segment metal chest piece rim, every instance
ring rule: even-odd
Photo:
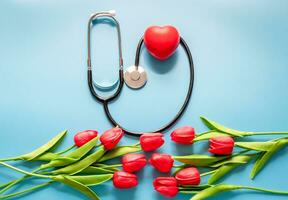
[[[133,65],[133,66],[128,67],[124,74],[124,79],[127,86],[133,89],[137,89],[141,88],[146,84],[147,80],[147,74],[143,67],[139,66],[137,66]]]

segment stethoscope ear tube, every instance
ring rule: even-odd
[[[119,69],[119,84],[117,89],[115,93],[112,95],[108,97],[103,97],[99,95],[98,95],[94,88],[93,81],[92,70],[88,70],[87,73],[88,83],[89,89],[94,98],[98,101],[102,103],[111,101],[117,97],[120,93],[123,87],[124,83],[123,73],[123,69]]]
[[[122,89],[124,83],[123,72],[123,64],[122,51],[121,32],[119,23],[115,17],[115,11],[104,11],[106,12],[101,12],[93,14],[90,18],[88,23],[87,36],[87,62],[88,72],[87,70],[88,83],[90,91],[95,98],[100,102],[110,101],[114,99],[118,96]],[[117,31],[118,42],[119,62],[119,80],[118,87],[115,93],[108,97],[105,97],[98,95],[94,88],[93,78],[92,74],[93,74],[92,70],[91,53],[91,28],[93,20],[97,19],[100,17],[107,17],[109,18],[115,23]]]
[[[182,116],[189,103],[191,96],[193,88],[194,82],[194,65],[192,55],[190,50],[187,44],[183,38],[181,36],[180,40],[180,44],[184,49],[188,58],[189,63],[190,75],[189,87],[188,88],[184,103],[178,112],[171,121],[158,130],[151,131],[147,131],[145,132],[153,133],[158,132],[162,132],[168,129],[176,123],[178,119]],[[124,132],[129,135],[134,136],[142,136],[140,135],[144,132],[135,132],[128,130],[115,121],[115,120],[111,114],[109,108],[109,101],[104,101],[103,104],[105,113],[108,119],[114,126],[118,126],[123,129]],[[139,65],[139,58],[141,46],[143,42],[143,39],[141,39],[137,48],[135,62],[135,66]]]

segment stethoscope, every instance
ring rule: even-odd
[[[137,47],[134,66],[129,67],[123,74],[123,60],[122,56],[121,35],[120,26],[118,22],[115,17],[115,11],[106,11],[93,14],[90,18],[88,24],[88,32],[87,39],[88,45],[88,54],[87,63],[88,69],[87,73],[88,79],[88,84],[91,94],[95,97],[97,101],[103,104],[104,110],[107,117],[110,122],[115,126],[122,128],[125,133],[129,135],[136,136],[140,136],[143,132],[136,132],[128,130],[115,121],[115,120],[111,114],[108,106],[111,101],[117,98],[121,91],[125,82],[127,86],[131,88],[136,89],[140,88],[144,86],[147,80],[147,74],[143,67],[139,66],[140,58],[141,47],[143,46],[143,36],[140,40]],[[91,28],[93,24],[93,21],[101,17],[110,18],[115,24],[117,31],[118,40],[119,60],[119,79],[111,84],[100,84],[93,80],[92,72],[91,55]],[[194,76],[194,67],[193,62],[192,55],[187,44],[181,36],[180,39],[180,44],[184,49],[188,58],[189,63],[190,75],[189,87],[188,88],[184,103],[178,112],[171,121],[162,127],[157,130],[151,131],[147,132],[162,132],[166,130],[172,126],[183,114],[189,102],[192,92],[193,88]],[[100,96],[96,91],[95,87],[101,90],[108,90],[115,87],[117,85],[118,85],[115,93],[107,97]]]

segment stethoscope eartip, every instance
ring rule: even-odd
[[[107,12],[112,16],[116,16],[116,10],[110,10],[108,11]]]

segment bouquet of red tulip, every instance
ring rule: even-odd
[[[89,130],[78,133],[74,136],[74,145],[62,151],[54,152],[55,149],[60,143],[66,135],[67,131],[63,131],[47,143],[30,153],[15,157],[6,159],[0,159],[0,164],[18,172],[25,174],[22,178],[17,179],[4,184],[0,185],[0,199],[6,199],[24,194],[49,185],[55,182],[61,182],[83,193],[92,199],[99,199],[95,192],[88,187],[100,184],[113,178],[113,182],[117,185],[124,180],[120,180],[122,175],[117,168],[102,163],[102,162],[130,153],[136,152],[142,150],[139,144],[127,146],[116,146],[124,134],[121,128],[116,127],[106,131],[98,138],[98,131]],[[37,177],[50,180],[39,185],[20,191],[6,194],[6,192],[15,185],[31,177]],[[18,160],[30,162],[37,161],[45,162],[31,172],[28,172],[6,163],[8,161],[16,161]],[[99,139],[101,143],[97,143]]]
[[[154,151],[161,147],[164,143],[163,133],[146,133],[141,135],[139,143],[133,145],[123,146],[117,146],[123,135],[122,128],[116,127],[106,131],[99,137],[97,131],[89,130],[78,133],[74,136],[74,145],[64,150],[57,152],[55,150],[65,136],[67,131],[62,132],[44,145],[30,153],[15,157],[6,159],[0,159],[0,164],[18,172],[25,174],[25,176],[11,181],[0,186],[0,199],[6,199],[24,194],[52,184],[54,182],[60,182],[69,186],[81,192],[91,199],[100,199],[90,186],[101,184],[112,179],[114,187],[121,189],[126,189],[138,186],[138,179],[136,173],[147,165],[147,160],[145,155],[137,152],[141,151]],[[255,164],[251,173],[251,179],[256,176],[272,156],[276,152],[288,144],[288,138],[284,137],[264,142],[257,142],[243,141],[244,137],[255,135],[280,134],[288,134],[288,132],[244,132],[231,129],[223,126],[215,122],[202,118],[203,121],[210,130],[200,134],[196,134],[194,128],[189,126],[182,127],[175,130],[171,133],[171,140],[177,143],[187,145],[206,140],[210,140],[210,146],[208,151],[214,155],[204,155],[196,154],[181,156],[174,156],[164,153],[153,153],[148,162],[157,170],[163,173],[170,173],[174,167],[173,176],[163,177],[159,177],[154,180],[153,185],[156,191],[167,197],[173,197],[179,193],[192,194],[192,200],[201,200],[225,191],[244,189],[287,195],[288,192],[270,190],[246,186],[223,184],[213,184],[238,166],[243,165],[256,158]],[[12,187],[29,178],[38,178],[49,179],[44,183],[24,190],[11,193],[7,193]],[[19,160],[28,162],[39,161],[44,162],[39,167],[30,172],[15,167],[6,162]],[[117,164],[109,165],[104,163],[105,161],[122,156],[121,164]],[[207,183],[200,185],[202,176],[210,176]],[[175,162],[180,162],[182,165],[174,165]],[[244,150],[236,151],[235,147],[239,148]],[[242,141],[236,141],[239,137]],[[203,174],[199,172],[203,170]]]
[[[153,184],[156,191],[167,197],[174,197],[178,192],[188,194],[195,194],[190,200],[201,200],[225,191],[233,190],[246,189],[272,193],[279,194],[288,194],[288,192],[269,190],[246,186],[223,184],[212,185],[218,180],[238,166],[243,165],[254,159],[256,159],[250,176],[252,180],[260,171],[275,153],[288,144],[288,137],[279,138],[263,142],[242,141],[244,137],[256,135],[275,135],[288,134],[288,132],[243,132],[228,128],[215,122],[202,117],[203,122],[210,130],[206,132],[196,135],[194,128],[189,126],[182,127],[175,130],[171,133],[171,140],[177,143],[184,145],[192,144],[198,142],[198,141],[209,140],[210,143],[208,151],[213,155],[206,155],[197,154],[182,156],[173,156],[166,154],[157,154],[151,163],[154,167],[160,171],[159,166],[169,166],[164,172],[169,172],[173,167],[176,169],[173,177],[160,177],[156,178]],[[203,185],[200,185],[201,177],[205,176],[210,175],[207,183]],[[173,166],[174,160],[183,163],[183,165]],[[199,171],[200,167],[203,171],[206,167],[208,170],[201,174]],[[235,147],[242,150],[233,153]],[[237,138],[241,138],[241,141],[237,142]]]

